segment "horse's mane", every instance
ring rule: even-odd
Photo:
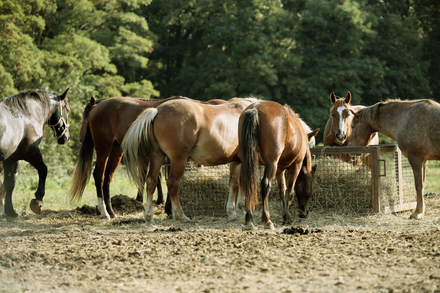
[[[19,109],[28,114],[30,113],[26,100],[31,99],[41,103],[44,109],[49,109],[50,105],[50,94],[57,96],[61,95],[56,92],[52,91],[48,91],[36,89],[34,90],[26,90],[12,96],[10,96],[2,100],[2,103],[10,108],[15,108]]]

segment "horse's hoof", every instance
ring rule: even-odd
[[[423,218],[423,213],[421,213],[413,212],[410,217],[410,219],[414,219],[419,220]]]
[[[254,225],[252,223],[248,225],[246,224],[247,225],[242,225],[242,229],[245,230],[249,231],[254,229]]]
[[[190,221],[190,220],[187,216],[183,216],[181,220],[179,220],[183,223],[191,222]]]
[[[235,211],[231,211],[226,214],[228,214],[228,218],[233,219],[237,218],[238,215],[237,214]]]
[[[42,211],[43,202],[39,200],[35,199],[32,199],[30,205],[31,210],[36,214],[40,214]]]
[[[266,229],[275,230],[274,224],[272,222],[268,222],[265,226],[264,224],[264,228]]]

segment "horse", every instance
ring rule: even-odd
[[[262,221],[264,228],[273,229],[274,225],[270,219],[268,203],[268,196],[270,192],[272,179],[276,176],[280,189],[280,196],[283,203],[284,210],[283,214],[284,224],[290,223],[289,200],[293,195],[294,187],[300,210],[299,217],[308,217],[308,206],[311,200],[315,178],[314,173],[317,166],[312,166],[312,160],[308,144],[310,139],[318,134],[319,128],[307,135],[300,120],[295,113],[289,106],[270,101],[262,101],[250,105],[241,114],[239,122],[239,157],[241,161],[240,186],[241,191],[245,193],[246,203],[246,212],[244,229],[253,229],[253,219],[252,212],[258,204],[257,189],[257,183],[259,179],[259,173],[258,168],[260,163],[265,166],[264,174],[261,183],[261,192],[263,204]],[[288,169],[287,188],[287,197],[284,173]],[[296,184],[297,178],[301,172],[301,184]]]
[[[348,146],[352,133],[351,122],[353,118],[351,111],[355,112],[366,107],[365,106],[359,105],[350,105],[352,98],[352,94],[348,91],[345,98],[337,98],[333,91],[330,95],[330,99],[332,103],[332,107],[330,109],[330,117],[327,122],[324,131],[323,140],[324,146]],[[379,145],[379,137],[376,133],[366,146],[371,145]],[[363,163],[371,168],[371,160],[368,154],[362,156]],[[347,162],[348,160],[347,155],[339,155],[343,160]],[[358,158],[352,162],[357,165],[360,163],[360,158]]]
[[[185,222],[189,221],[182,208],[178,196],[180,181],[184,173],[186,164],[189,159],[200,165],[212,166],[231,163],[230,170],[235,170],[238,163],[238,120],[241,113],[248,105],[257,100],[252,98],[234,98],[224,103],[217,105],[204,104],[193,100],[176,100],[168,101],[155,108],[146,109],[132,124],[123,141],[122,146],[125,156],[128,173],[137,186],[141,185],[145,161],[150,160],[150,167],[147,178],[147,203],[145,213],[145,219],[147,224],[152,222],[153,218],[152,201],[153,187],[156,183],[157,175],[166,156],[170,159],[170,169],[167,182],[168,191],[172,206],[173,219]],[[234,185],[232,181],[237,179],[236,175],[231,173],[230,190]]]
[[[359,110],[365,108],[365,106],[359,105],[350,105],[352,98],[352,94],[348,91],[345,98],[336,98],[336,97],[333,91],[330,95],[330,99],[332,103],[330,110],[330,117],[327,122],[324,130],[323,139],[324,146],[348,146],[351,136],[352,131],[351,126],[351,122],[353,118],[351,111],[357,112]],[[377,133],[370,142],[370,144],[375,145],[380,144]]]
[[[440,160],[440,131],[437,126],[440,122],[440,104],[432,100],[427,99],[419,100],[405,100],[393,99],[382,102],[379,102],[356,112],[352,112],[355,117],[352,122],[352,126],[353,130],[350,145],[365,145],[373,138],[375,133],[378,132],[388,136],[396,141],[403,155],[407,157],[413,171],[417,198],[417,203],[415,211],[411,214],[410,218],[417,219],[423,218],[425,207],[423,195],[424,186],[427,167],[427,160]]]
[[[44,163],[39,146],[43,136],[44,125],[46,124],[53,129],[55,139],[57,140],[58,144],[65,144],[70,138],[69,130],[68,117],[70,110],[67,97],[69,88],[63,94],[53,91],[35,89],[23,91],[15,95],[7,97],[0,102],[0,161],[2,162],[4,174],[4,192],[0,192],[0,217],[20,219],[13,207],[12,200],[12,195],[15,185],[16,178],[18,173],[20,161],[24,160],[31,164],[38,172],[39,180],[35,194],[35,198],[31,200],[30,207],[34,213],[40,214],[43,204],[43,198],[45,194],[45,183],[47,175],[47,167]]]
[[[185,98],[178,96],[162,100],[152,100],[124,97],[117,97],[113,98],[96,100],[92,97],[84,109],[82,126],[80,130],[80,140],[82,144],[76,165],[69,194],[71,200],[79,199],[83,193],[91,174],[94,152],[95,151],[97,155],[94,172],[93,173],[98,201],[98,207],[102,218],[108,219],[118,217],[112,208],[110,196],[110,184],[114,174],[121,161],[123,154],[120,146],[127,131],[132,123],[142,111],[148,108],[155,107],[168,100]],[[162,176],[159,172],[157,185],[158,193],[158,198],[156,202],[158,204],[163,203],[163,195],[161,181]],[[141,202],[143,201],[143,186],[139,186],[136,199]],[[144,173],[148,168],[147,164]]]

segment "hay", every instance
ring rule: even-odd
[[[356,211],[372,208],[372,200],[371,177],[370,172],[367,166],[363,165],[356,166],[350,163],[345,162],[341,159],[329,156],[324,156],[315,160],[313,164],[317,164],[316,175],[316,182],[310,208],[340,209],[352,211]]]
[[[356,165],[344,161],[337,157],[322,155],[313,155],[313,164],[317,164],[316,175],[316,182],[310,208],[336,210],[348,213],[364,213],[373,212],[372,184],[371,169],[364,164]],[[181,181],[179,196],[184,212],[191,211],[201,215],[200,211],[206,211],[206,214],[219,214],[218,211],[225,212],[229,191],[229,169],[228,164],[214,167],[187,168]],[[406,159],[402,156],[402,182],[403,198],[399,199],[399,192],[396,154],[392,153],[381,154],[381,159],[386,161],[381,164],[381,174],[386,176],[380,176],[380,198],[381,206],[394,206],[415,201],[415,191],[411,169]],[[276,203],[281,203],[277,179],[273,178],[269,199],[272,205]],[[259,208],[261,207],[260,183],[258,188]],[[265,166],[260,166],[260,180],[263,176]],[[348,154],[356,161],[361,162],[356,155]]]
[[[225,211],[229,192],[229,165],[223,165],[208,167],[204,166],[187,168],[180,182],[179,197],[182,207],[185,212],[200,211],[217,211],[221,210]]]

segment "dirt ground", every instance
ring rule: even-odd
[[[255,230],[243,231],[244,214],[236,219],[202,216],[192,218],[191,222],[183,224],[166,218],[162,206],[156,207],[155,224],[147,227],[142,220],[143,213],[121,208],[117,209],[120,216],[112,221],[105,221],[93,214],[93,208],[87,207],[65,211],[44,211],[41,215],[30,214],[21,216],[21,221],[0,220],[0,292],[245,292],[440,292],[440,196],[427,198],[425,218],[419,221],[409,220],[409,211],[393,215],[362,215],[331,211],[313,210],[307,219],[300,219],[292,209],[294,221],[290,226],[282,226],[280,208],[272,203],[271,214],[277,229],[269,231],[261,228],[261,212],[255,212]]]

